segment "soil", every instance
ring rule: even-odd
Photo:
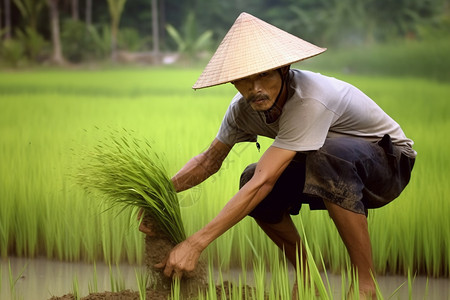
[[[148,217],[144,216],[142,223],[153,232],[146,235],[145,242],[145,262],[151,283],[152,288],[147,288],[146,293],[146,299],[158,300],[163,299],[170,299],[172,280],[162,274],[162,270],[153,266],[161,262],[175,245],[170,240],[166,234]],[[184,276],[180,282],[180,294],[183,299],[191,299],[198,298],[199,291],[208,292],[208,286],[206,276],[206,265],[204,261],[199,261],[197,268],[192,272]],[[109,300],[140,300],[139,292],[128,290],[117,292],[112,292],[92,293],[79,299],[86,300],[98,300],[102,299]],[[230,299],[229,283],[225,281],[223,286],[216,286],[216,293],[219,299],[225,294],[226,299]],[[72,294],[68,294],[58,297],[54,296],[48,300],[71,300],[77,298]],[[247,288],[247,296],[252,288],[247,286],[241,293],[245,293]]]
[[[140,300],[139,292],[127,290],[119,292],[114,292],[92,293],[85,297],[79,298],[82,300]],[[165,300],[170,299],[171,292],[167,290],[157,290],[147,289],[146,294],[146,299],[159,300]],[[231,299],[231,295],[228,287],[229,285],[228,281],[223,283],[224,288],[222,290],[222,286],[216,286],[217,299]],[[68,294],[60,297],[53,297],[48,300],[74,300],[77,298],[72,294]],[[252,287],[246,286],[244,290],[242,290],[243,299],[249,299],[248,295],[251,295],[251,291]],[[198,295],[185,296],[183,293],[181,299],[197,299]],[[243,296],[247,295],[247,297]]]
[[[153,289],[161,292],[165,291],[170,293],[172,281],[171,278],[164,276],[161,269],[153,267],[164,260],[169,252],[175,245],[169,238],[165,232],[149,217],[145,215],[142,222],[147,228],[151,229],[151,234],[147,234],[145,238],[145,262],[150,278]],[[207,287],[206,269],[206,265],[204,261],[200,260],[195,270],[189,273],[184,275],[180,282],[180,293],[187,296],[194,295],[198,295],[198,291],[206,291]]]

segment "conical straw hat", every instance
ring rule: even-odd
[[[315,56],[325,51],[327,48],[321,48],[303,40],[261,20],[247,13],[241,13],[222,41],[215,53],[194,85],[192,89],[197,89],[209,87],[222,84],[256,74],[288,65]]]

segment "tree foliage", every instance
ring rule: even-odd
[[[380,43],[396,39],[419,39],[424,32],[434,31],[426,28],[443,28],[449,18],[450,0],[314,0],[231,0],[227,1],[217,0],[158,0],[157,14],[161,51],[179,51],[187,54],[209,47],[211,51],[222,39],[240,12],[248,12],[293,34],[324,47]],[[71,7],[72,0],[58,0],[59,21],[64,24],[67,19],[72,19],[74,8],[82,20],[92,17],[92,25],[98,30],[108,26],[111,34],[111,45],[113,54],[123,29],[125,36],[122,41],[133,41],[134,46],[129,49],[151,50],[152,26],[152,6],[150,0],[111,0],[79,1],[76,8]],[[17,38],[17,32],[25,32],[29,26],[47,41],[51,41],[50,14],[46,5],[47,0],[11,0],[11,10],[7,17],[12,21],[11,27],[12,39]],[[6,37],[4,24],[0,29],[4,38]],[[135,43],[137,36],[143,43]],[[124,47],[126,43],[118,46]],[[5,10],[2,15],[7,15]]]
[[[198,34],[197,25],[195,14],[192,10],[188,15],[180,33],[176,28],[169,24],[166,27],[169,34],[178,46],[178,51],[179,53],[188,57],[193,58],[200,52],[208,48],[211,43],[211,39],[213,34],[211,30],[207,30],[201,34]]]
[[[117,50],[117,43],[119,27],[119,23],[123,12],[126,1],[127,0],[107,0],[111,19],[111,56],[113,60],[116,60]]]

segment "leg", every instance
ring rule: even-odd
[[[371,299],[376,297],[375,292],[375,285],[371,275],[373,271],[373,265],[371,245],[368,230],[368,224],[365,215],[359,214],[345,209],[333,203],[326,201],[324,201],[329,213],[335,224],[347,249],[353,266],[357,269],[359,282],[359,290],[361,299]]]
[[[300,274],[304,274],[303,280],[306,285],[309,279],[308,273],[306,251],[302,243],[297,230],[289,214],[285,214],[280,222],[275,224],[269,223],[256,219],[255,219],[257,223],[261,228],[281,250],[283,250],[287,258],[295,268],[296,266],[297,255],[302,267]],[[296,279],[295,281],[292,293],[292,300],[298,300],[297,290],[298,290],[297,284],[298,284]]]
[[[298,255],[299,259],[302,259],[305,266],[306,262],[306,252],[302,243],[300,237],[296,228],[289,214],[285,214],[280,222],[276,224],[267,223],[260,220],[256,219],[256,221],[261,228],[271,239],[280,249],[284,251],[287,258],[295,267],[296,265],[296,256]]]

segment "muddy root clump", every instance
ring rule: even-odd
[[[155,265],[163,261],[172,248],[176,245],[171,241],[167,235],[159,226],[155,224],[149,216],[144,216],[143,221],[142,221],[146,227],[151,229],[152,234],[145,237],[145,262],[150,278],[151,288],[157,291],[166,291],[170,292],[173,282],[172,278],[166,277],[163,273],[163,269],[156,268]],[[198,296],[199,292],[207,290],[208,286],[206,276],[206,265],[204,261],[199,261],[197,268],[193,271],[183,277],[180,282],[180,294],[190,297],[193,296]]]

